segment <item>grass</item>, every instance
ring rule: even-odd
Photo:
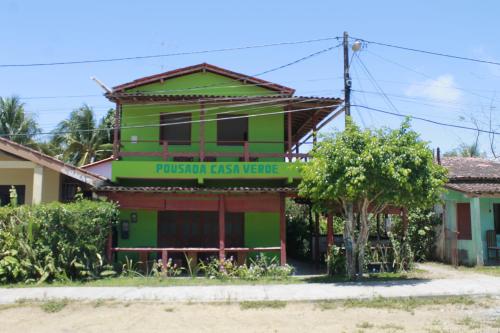
[[[378,297],[370,299],[352,299],[341,301],[325,301],[317,302],[317,306],[322,310],[331,310],[339,307],[350,308],[367,308],[384,309],[401,310],[411,312],[420,307],[426,306],[447,305],[464,305],[468,306],[477,304],[475,299],[467,296],[449,296],[447,297],[427,297],[389,298]]]
[[[366,321],[364,321],[361,323],[356,324],[356,327],[359,328],[366,329],[375,327],[374,326],[374,325]]]
[[[262,309],[269,309],[267,308],[276,309],[281,309],[285,307],[286,307],[287,303],[283,301],[244,301],[246,302],[241,302],[239,303],[240,307],[241,310]]]
[[[500,266],[478,266],[472,267],[462,266],[458,266],[458,269],[463,271],[468,272],[483,274],[495,276],[500,276]]]
[[[263,278],[256,280],[230,279],[221,280],[202,277],[174,277],[162,278],[137,276],[127,277],[113,277],[89,281],[58,281],[49,283],[33,284],[20,283],[4,285],[0,285],[0,288],[51,287],[78,287],[82,286],[89,287],[113,287],[132,286],[141,287],[145,286],[152,287],[192,286],[221,285],[256,285],[289,284],[326,283],[331,283],[352,282],[345,277],[341,276],[336,276],[332,277],[325,274],[311,277],[292,276],[284,279],[279,279]],[[418,279],[419,272],[413,270],[412,272],[392,273],[383,273],[371,274],[363,278],[356,280],[356,282],[381,281],[392,281]]]
[[[391,323],[387,323],[389,324],[386,324],[378,326],[381,330],[385,330],[393,332],[396,331],[403,331],[405,330],[404,326],[399,325]]]
[[[59,312],[63,309],[69,304],[68,300],[51,300],[41,304],[41,308],[44,312],[49,313],[55,313]]]
[[[478,321],[469,316],[467,316],[462,319],[457,321],[456,323],[459,325],[468,327],[468,329],[478,329],[481,327],[481,323]]]

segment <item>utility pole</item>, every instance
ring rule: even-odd
[[[351,116],[350,107],[351,80],[349,72],[349,52],[348,33],[344,31],[343,38],[344,63],[344,105],[346,122],[347,124],[347,118]]]

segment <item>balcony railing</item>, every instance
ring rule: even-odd
[[[193,161],[196,157],[201,162],[212,162],[219,158],[226,158],[224,157],[237,158],[243,162],[253,162],[268,158],[282,158],[290,162],[296,160],[306,161],[309,157],[309,153],[300,153],[298,144],[294,149],[285,149],[285,152],[260,152],[252,151],[251,146],[256,144],[263,150],[269,150],[262,148],[267,145],[287,147],[288,143],[284,141],[203,141],[196,142],[194,141],[169,140],[121,140],[121,148],[126,142],[128,151],[119,150],[118,157],[135,157],[139,156],[144,157],[158,157],[165,161],[171,158],[178,161]],[[143,144],[145,143],[156,143],[161,145],[161,150],[155,151],[130,151],[134,144]],[[179,151],[179,149],[173,149],[170,147],[191,147],[194,145],[198,146],[198,151]]]

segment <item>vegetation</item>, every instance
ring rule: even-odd
[[[276,300],[272,301],[245,301],[240,303],[240,310],[261,309],[281,309],[286,307],[287,303],[283,301],[279,301]]]
[[[90,280],[115,274],[110,266],[105,264],[104,257],[106,240],[109,232],[110,223],[116,223],[118,215],[117,207],[113,203],[81,200],[74,203],[62,204],[57,202],[32,206],[6,206],[0,208],[0,284],[20,282],[24,283],[75,280]]]
[[[87,105],[83,106],[71,112],[69,118],[59,123],[55,130],[51,142],[53,146],[60,147],[62,151],[62,159],[67,162],[75,165],[80,166],[109,157],[112,153],[112,136],[114,109],[109,110],[106,116],[98,122],[97,122],[92,108]]]
[[[68,305],[68,300],[62,299],[64,300],[51,300],[46,302],[41,305],[41,308],[44,312],[49,313],[54,313],[59,312],[63,309]]]
[[[402,310],[411,312],[420,307],[432,305],[432,306],[449,305],[460,305],[469,306],[478,304],[474,298],[467,296],[443,296],[439,297],[417,297],[395,298],[390,298],[378,297],[367,299],[349,299],[341,301],[324,301],[318,302],[318,307],[323,310],[335,309],[340,306],[347,308],[364,308],[385,309]]]
[[[299,186],[300,194],[312,200],[316,207],[325,211],[331,210],[336,206],[341,207],[344,220],[344,242],[346,249],[346,274],[351,278],[361,275],[364,269],[365,251],[370,229],[370,214],[375,215],[382,212],[388,205],[408,207],[423,207],[432,205],[439,200],[441,189],[446,180],[446,172],[444,168],[434,163],[432,153],[425,142],[421,141],[417,133],[410,129],[409,121],[405,121],[398,130],[383,129],[374,131],[368,129],[363,131],[351,122],[347,124],[345,131],[329,135],[313,149],[311,161],[305,164],[302,169],[303,180]]]
[[[479,142],[477,139],[475,142],[471,144],[467,144],[463,143],[456,148],[450,151],[446,152],[443,156],[448,157],[485,157],[486,155],[485,153],[481,151],[479,146]]]
[[[24,107],[24,103],[21,102],[19,96],[13,96],[6,98],[0,98],[0,136],[21,144],[32,146],[34,146],[35,136],[41,131],[34,118],[26,114]]]

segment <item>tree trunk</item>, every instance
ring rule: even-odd
[[[358,247],[358,272],[360,277],[363,275],[364,269],[365,250],[366,248],[369,236],[369,227],[368,210],[369,202],[365,199],[359,213],[360,217],[360,230],[357,243]]]
[[[354,279],[356,276],[356,258],[355,253],[356,245],[354,232],[355,228],[355,222],[353,207],[353,203],[348,203],[344,205],[346,220],[344,224],[344,236],[343,234],[345,248],[346,262],[346,267],[347,275],[349,279]]]

